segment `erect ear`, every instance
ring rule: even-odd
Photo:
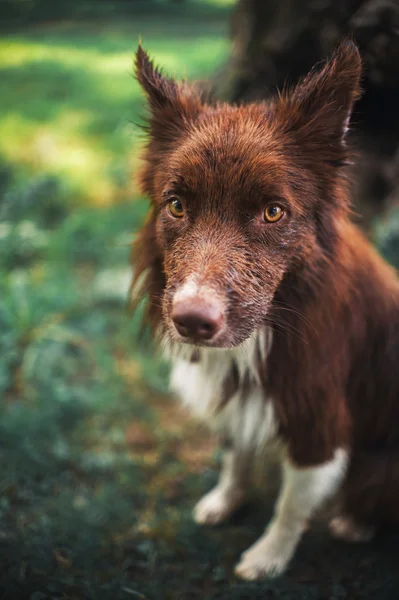
[[[170,141],[181,133],[184,128],[195,119],[201,109],[202,103],[197,93],[185,83],[179,83],[163,75],[154,65],[140,44],[137,49],[135,62],[136,72],[136,77],[147,95],[150,112],[150,133],[160,141]]]
[[[283,94],[281,101],[281,107],[284,111],[290,123],[288,127],[301,133],[302,141],[312,142],[319,147],[324,143],[328,144],[331,151],[343,149],[345,136],[348,130],[349,122],[354,102],[360,94],[361,60],[359,52],[355,44],[349,40],[344,40],[337,48],[332,56],[321,68],[317,66],[290,92]]]

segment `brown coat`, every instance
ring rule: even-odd
[[[241,106],[209,105],[186,84],[179,84],[161,75],[140,47],[137,54],[137,76],[150,101],[149,140],[141,176],[142,190],[151,198],[152,210],[134,245],[132,254],[135,271],[133,289],[139,297],[148,296],[148,322],[178,343],[179,338],[170,317],[173,294],[193,273],[210,287],[224,307],[226,324],[215,346],[228,347],[239,345],[258,328],[268,325],[273,331],[273,344],[266,364],[259,365],[264,385],[273,400],[282,438],[286,441],[292,461],[301,466],[317,465],[331,458],[336,447],[348,447],[352,456],[344,491],[347,510],[364,520],[399,520],[399,287],[397,276],[350,221],[348,173],[349,158],[344,139],[352,107],[358,95],[361,66],[358,51],[352,43],[345,40],[326,64],[312,71],[293,91],[288,89],[272,101]],[[264,222],[264,208],[272,203],[281,207],[284,216],[276,223]],[[174,219],[168,210],[171,200],[178,198],[184,209],[184,218]]]

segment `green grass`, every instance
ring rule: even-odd
[[[132,57],[139,34],[155,59],[173,74],[201,78],[212,72],[227,53],[226,22],[211,11],[178,17],[147,15],[140,18],[69,22],[34,27],[0,37],[0,393],[0,599],[4,600],[53,598],[103,600],[256,600],[266,598],[301,600],[397,599],[399,586],[396,561],[397,538],[380,540],[369,550],[331,542],[321,527],[307,536],[287,576],[277,581],[254,584],[236,582],[232,569],[240,554],[258,536],[271,514],[272,494],[268,493],[222,528],[197,528],[190,517],[193,504],[216,481],[217,456],[213,440],[188,419],[167,394],[168,368],[156,354],[148,334],[139,339],[140,314],[131,316],[125,308],[130,275],[128,264],[130,241],[146,214],[147,202],[138,195],[133,178],[141,140],[135,124],[144,110],[143,99],[132,75]],[[377,235],[387,256],[398,260],[396,228],[385,238],[383,223]]]
[[[0,393],[3,401],[0,407],[0,596],[4,598],[62,597],[93,598],[161,598],[167,571],[155,578],[160,547],[169,563],[173,554],[171,539],[180,526],[176,497],[201,483],[183,476],[192,461],[182,432],[185,421],[166,395],[167,367],[155,354],[148,336],[138,339],[139,315],[129,316],[126,305],[129,277],[129,249],[132,237],[142,221],[148,206],[133,184],[140,138],[136,124],[144,112],[144,100],[132,75],[132,59],[139,35],[158,62],[176,76],[203,77],[212,71],[227,52],[226,21],[211,19],[210,13],[197,19],[152,17],[58,23],[35,27],[0,37]],[[202,450],[205,464],[213,452],[209,441],[188,425],[188,433]],[[194,529],[187,511],[183,522],[193,536]],[[166,497],[173,503],[164,511]]]
[[[170,21],[152,16],[138,18],[133,15],[127,21],[69,23],[33,27],[21,33],[3,36],[0,41],[0,156],[24,168],[25,172],[56,175],[66,182],[71,194],[81,201],[102,205],[137,197],[138,193],[132,176],[137,166],[138,149],[142,140],[140,132],[135,123],[141,121],[144,113],[143,98],[137,83],[133,78],[133,57],[140,36],[156,62],[177,77],[201,78],[211,72],[226,55],[228,45],[226,38],[227,22],[206,17],[196,21],[187,19]]]

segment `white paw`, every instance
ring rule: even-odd
[[[374,536],[375,530],[372,526],[368,527],[357,523],[350,517],[340,516],[331,520],[329,524],[330,532],[334,537],[345,540],[345,541],[357,543],[370,541]]]
[[[212,491],[205,495],[198,503],[195,507],[193,512],[194,520],[199,524],[218,524],[230,516],[242,503],[244,499],[244,491],[236,490],[228,492],[217,487],[215,487]]]
[[[235,568],[235,574],[239,577],[246,580],[255,580],[267,577],[271,578],[276,577],[284,572],[291,558],[293,551],[292,544],[279,543],[278,540],[272,539],[268,536],[261,539],[245,552],[241,555],[241,560]]]

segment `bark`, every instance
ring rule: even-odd
[[[352,36],[359,46],[364,64],[363,96],[356,106],[352,121],[351,141],[359,155],[354,175],[356,185],[355,202],[366,223],[370,223],[376,213],[399,201],[399,0],[239,0],[232,22],[231,30],[233,46],[230,58],[214,77],[214,87],[217,98],[234,102],[244,102],[265,98],[288,81],[293,83],[329,54],[343,36]]]

